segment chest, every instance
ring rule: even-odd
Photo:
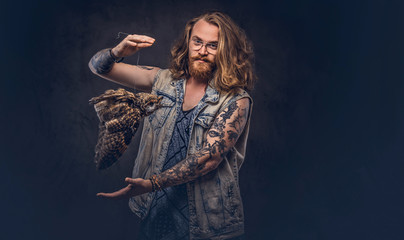
[[[205,87],[194,87],[186,85],[185,90],[182,108],[185,111],[189,110],[196,106],[204,95],[205,93]]]

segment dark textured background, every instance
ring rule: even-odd
[[[404,239],[403,227],[404,113],[404,20],[404,5],[402,1],[254,1],[84,1],[35,1],[26,2],[10,1],[1,3],[0,67],[1,71],[1,138],[0,197],[1,239],[135,239],[139,219],[127,208],[127,201],[112,201],[97,199],[94,195],[99,191],[112,191],[125,185],[122,179],[130,175],[139,140],[139,131],[131,147],[118,164],[105,171],[97,172],[93,162],[93,152],[98,132],[98,118],[87,100],[117,86],[90,73],[87,64],[92,55],[100,49],[117,45],[116,35],[119,31],[147,34],[157,39],[154,46],[141,52],[140,63],[168,67],[169,47],[181,32],[187,20],[207,9],[218,9],[226,12],[244,29],[254,44],[256,56],[256,67],[259,80],[253,93],[254,105],[247,157],[242,169],[240,182],[245,209],[247,239]],[[135,56],[124,61],[136,64]]]

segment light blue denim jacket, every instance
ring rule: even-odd
[[[191,124],[191,135],[187,155],[192,154],[201,149],[206,138],[207,132],[217,115],[225,109],[228,105],[237,100],[245,97],[249,98],[251,103],[247,123],[236,144],[232,147],[216,169],[201,177],[187,184],[189,212],[190,239],[223,239],[237,236],[244,233],[244,216],[238,181],[238,172],[244,160],[252,105],[252,99],[245,90],[239,89],[233,94],[219,92],[210,86],[208,86],[205,94],[193,112]],[[178,113],[181,109],[184,95],[185,79],[173,80],[170,70],[166,69],[158,72],[154,80],[152,93],[163,97],[162,107],[149,116],[145,118],[141,140],[132,176],[147,179],[154,174],[160,173],[164,163]],[[155,193],[148,193],[131,198],[129,204],[131,210],[143,219],[148,214],[149,208]]]

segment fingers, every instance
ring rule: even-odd
[[[140,49],[152,46],[155,41],[155,39],[144,35],[140,35],[132,34],[134,35],[129,35],[124,39],[115,47],[112,49],[112,53],[117,57],[125,57],[130,56],[137,52]]]
[[[112,193],[97,193],[96,196],[101,197],[107,197],[108,198],[116,196]]]
[[[117,191],[112,193],[102,193],[104,192],[98,193],[95,195],[98,197],[108,198],[113,199],[117,199],[117,200],[126,198],[130,197],[129,194],[130,191],[132,187],[133,186],[129,185],[128,186]]]
[[[147,180],[145,180],[141,178],[135,178],[137,179],[129,178],[125,178],[125,182],[127,182],[128,186],[119,190],[115,192],[109,193],[105,193],[101,192],[96,194],[97,197],[99,197],[118,200],[121,199],[125,199],[145,193],[151,190],[151,187],[149,187],[145,186],[145,183],[152,184]]]
[[[139,43],[138,42],[137,47],[142,48],[149,47],[153,45],[149,43]]]
[[[152,45],[155,41],[155,39],[144,35],[140,35],[132,34],[134,35],[129,35],[125,38],[129,41],[137,43],[143,43]]]
[[[144,48],[152,46],[152,44],[150,43],[137,43],[132,41],[128,41],[127,44],[131,46],[131,47]]]

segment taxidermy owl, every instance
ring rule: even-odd
[[[149,115],[159,108],[162,97],[158,97],[148,93],[140,93],[134,94],[123,89],[116,90],[108,90],[103,94],[88,101],[93,105],[100,121],[98,141],[95,148],[95,161],[96,167],[98,170],[107,168],[117,161],[122,155],[127,148],[139,125],[140,120],[144,117]]]

